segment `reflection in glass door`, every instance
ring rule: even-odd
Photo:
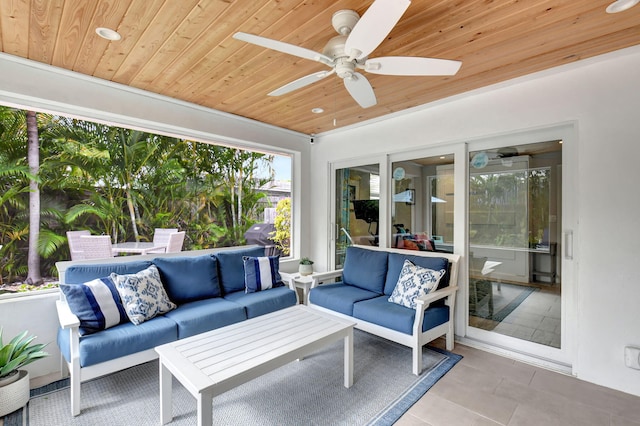
[[[344,262],[346,247],[353,244],[378,246],[379,237],[379,207],[380,185],[379,164],[337,169],[336,172],[335,216],[336,222],[335,268],[341,268]]]
[[[453,219],[454,203],[454,184],[453,180],[454,154],[449,154],[434,156],[392,162],[392,224],[390,246],[407,250],[434,251],[453,253],[453,237],[454,223]]]
[[[561,187],[562,141],[554,141],[470,152],[468,217],[469,223],[469,326],[556,348],[561,347],[561,298],[562,284],[558,244],[561,240]]]

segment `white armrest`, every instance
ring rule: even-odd
[[[455,294],[458,289],[458,286],[448,286],[444,288],[417,298],[415,300],[417,305],[422,306],[426,305],[434,301],[442,299]]]
[[[80,322],[76,315],[73,314],[68,305],[66,301],[60,300],[56,300],[56,306],[57,312],[60,325],[63,329],[72,328],[79,328]]]
[[[295,291],[295,286],[294,279],[293,277],[297,274],[291,273],[290,273],[279,271],[281,272],[279,272],[283,282],[287,283],[287,284],[290,289]]]
[[[312,278],[313,278],[313,282],[312,283],[311,288],[316,288],[319,284],[319,283],[323,282],[328,279],[336,278],[342,275],[343,271],[343,269],[339,269],[331,271],[319,273],[313,273]]]
[[[458,288],[459,287],[450,285],[450,286],[444,288],[417,298],[415,299],[416,305],[416,314],[414,319],[413,332],[413,336],[418,336],[422,331],[424,313],[431,302],[452,296],[454,296]],[[450,317],[449,321],[452,321],[453,309],[450,312]],[[448,302],[449,306],[454,306]]]

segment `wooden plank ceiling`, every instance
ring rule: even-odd
[[[378,104],[366,110],[358,106],[347,93],[341,80],[334,75],[312,85],[279,97],[269,97],[267,93],[302,76],[327,69],[324,65],[251,45],[231,38],[236,31],[244,31],[318,51],[336,34],[331,25],[331,16],[336,10],[351,9],[362,15],[371,4],[371,0],[167,0],[1,0],[0,5],[0,45],[3,52],[168,96],[308,134],[319,133],[402,110],[498,82],[640,43],[640,5],[619,14],[604,13],[609,0],[501,0],[415,0],[388,37],[370,56],[421,56],[460,60],[464,63],[457,75],[449,77],[403,77],[366,74],[376,93]],[[95,35],[96,26],[117,29],[122,36],[120,41],[109,42]],[[312,114],[311,108],[324,108],[323,114]]]

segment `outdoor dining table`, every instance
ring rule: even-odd
[[[165,244],[161,244],[150,242],[126,242],[122,243],[112,244],[112,251],[114,255],[125,254],[125,253],[134,254],[147,254],[150,252],[162,252],[168,246]]]

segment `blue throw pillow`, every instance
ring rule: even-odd
[[[224,294],[228,294],[233,292],[245,290],[245,283],[243,265],[243,257],[260,257],[265,255],[265,247],[249,247],[251,248],[233,249],[224,249],[214,254],[218,261],[219,273],[219,282]]]
[[[383,294],[385,280],[387,272],[388,254],[386,251],[382,251],[351,246],[347,247],[345,262],[343,269],[343,280],[345,284],[353,285],[376,293]]]
[[[220,290],[217,271],[217,259],[210,255],[202,255],[204,256],[184,257],[176,257],[154,258],[153,262],[159,270],[161,279],[164,285],[170,300],[178,304],[186,303],[187,302],[220,296]]]
[[[85,264],[79,264],[69,267],[65,273],[65,282],[71,284],[81,284],[96,279],[110,276],[111,273],[122,274],[132,274],[147,268],[151,265],[151,261],[138,261],[140,260],[122,263]]]
[[[113,282],[109,277],[96,279],[82,284],[61,284],[60,287],[72,312],[77,316],[80,321],[79,335],[84,335],[94,333],[128,321],[127,315],[121,302],[119,294]]]
[[[252,293],[280,286],[282,285],[281,278],[279,271],[279,256],[261,257],[251,257],[245,256],[243,259],[244,264],[245,282],[245,293]]]

